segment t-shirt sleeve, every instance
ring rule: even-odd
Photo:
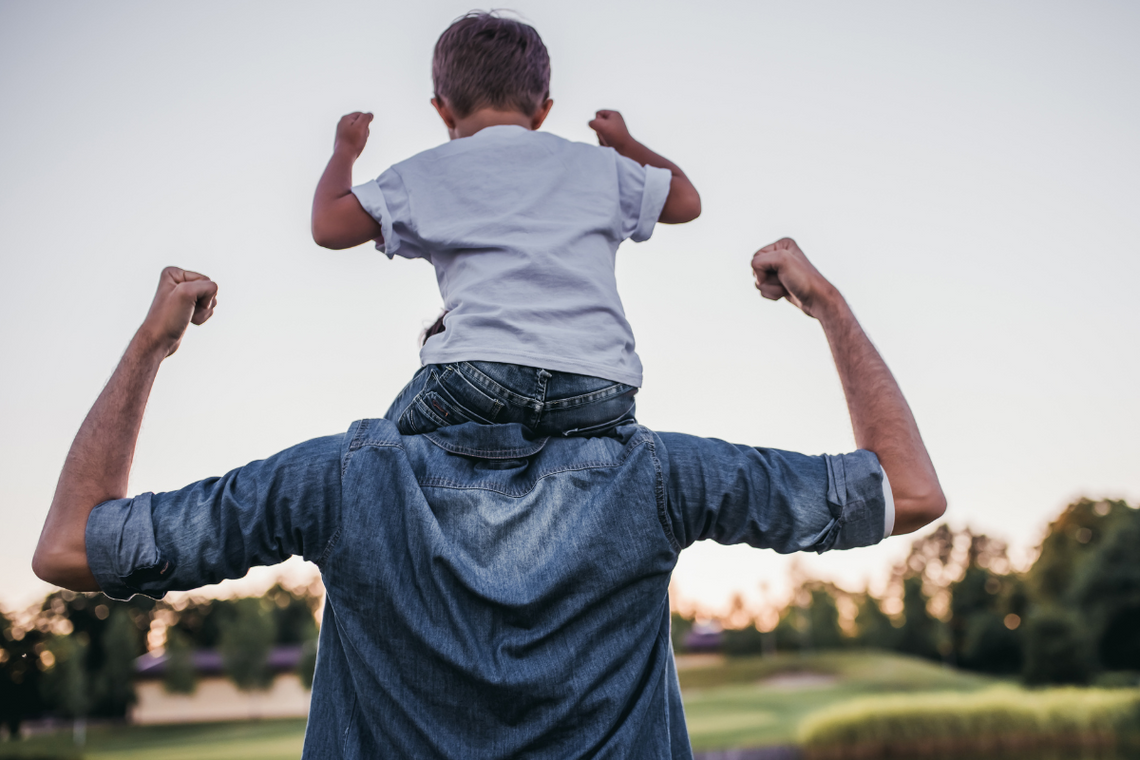
[[[875,454],[865,450],[839,455],[810,456],[781,450],[748,447],[677,434],[661,434],[665,455],[666,508],[673,534],[682,548],[707,538],[723,544],[745,544],[783,553],[845,549],[876,544],[885,537],[888,527],[882,469]]]
[[[655,167],[644,166],[620,154],[616,155],[619,199],[622,225],[621,234],[623,240],[627,238],[639,242],[649,239],[658,220],[670,190],[672,175],[669,170]]]
[[[391,259],[396,255],[406,258],[423,258],[430,261],[430,253],[419,243],[411,213],[410,198],[403,179],[396,168],[392,166],[376,179],[356,186],[351,189],[365,211],[380,224],[383,240],[376,243],[376,248]]]
[[[104,502],[93,509],[85,529],[88,564],[105,595],[123,600],[140,593],[159,599],[170,590],[187,590],[242,576],[253,566],[276,564],[296,554],[320,565],[339,528],[341,497],[341,469],[346,439],[345,434],[310,440],[267,459],[248,464],[221,477],[206,479],[175,492],[153,493]]]

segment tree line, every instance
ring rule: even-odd
[[[1024,573],[1012,569],[1004,542],[967,530],[955,531],[944,524],[913,542],[906,560],[893,569],[887,596],[878,599],[867,591],[853,594],[827,582],[801,579],[774,629],[762,633],[754,624],[722,633],[721,650],[731,655],[865,647],[893,651],[937,661],[968,670],[1020,678],[1029,685],[1064,684],[1136,685],[1140,678],[1140,511],[1122,501],[1081,499],[1067,507],[1049,526],[1033,564]],[[674,648],[683,652],[693,620],[674,613]],[[736,613],[744,605],[738,598]]]
[[[156,601],[139,595],[127,602],[114,601],[100,594],[79,594],[64,590],[51,593],[25,621],[0,613],[0,728],[17,737],[23,721],[47,716],[85,720],[89,718],[124,719],[135,698],[135,660],[148,651],[147,639],[152,630],[165,631],[163,682],[168,692],[193,693],[199,677],[192,659],[195,651],[215,650],[220,653],[224,672],[241,690],[267,689],[274,677],[267,663],[272,649],[280,645],[302,645],[305,651],[297,671],[306,687],[310,686],[315,662],[317,627],[314,615],[320,599],[320,586],[291,589],[276,584],[264,596],[232,599],[182,598],[174,602]]]

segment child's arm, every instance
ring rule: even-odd
[[[333,154],[318,183],[313,201],[311,225],[313,239],[321,247],[337,250],[350,248],[372,240],[381,241],[381,225],[364,209],[351,191],[353,164],[362,151],[367,141],[372,114],[356,112],[342,117],[337,127]]]
[[[698,192],[681,169],[675,164],[654,152],[631,137],[620,112],[600,109],[589,125],[598,135],[601,146],[613,147],[619,154],[644,165],[667,169],[672,172],[670,190],[658,221],[667,224],[685,223],[695,219],[701,214],[701,204]]]

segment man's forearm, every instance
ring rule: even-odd
[[[129,474],[143,415],[155,376],[168,348],[157,344],[140,330],[128,347],[118,366],[84,421],[67,456],[33,561],[34,570],[43,580],[78,591],[96,591],[98,586],[87,565],[85,538],[87,519],[92,509],[102,502],[126,496]]]
[[[911,532],[939,517],[945,508],[945,501],[934,469],[908,404],[888,367],[866,335],[841,295],[835,290],[821,302],[818,317],[825,331],[847,400],[857,446],[875,452],[890,480],[895,497],[896,515],[894,535]]]

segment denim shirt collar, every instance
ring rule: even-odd
[[[460,425],[440,428],[423,436],[448,453],[485,459],[510,459],[531,457],[541,451],[550,438],[532,436],[528,428],[516,423],[501,425],[484,425],[471,422]]]

